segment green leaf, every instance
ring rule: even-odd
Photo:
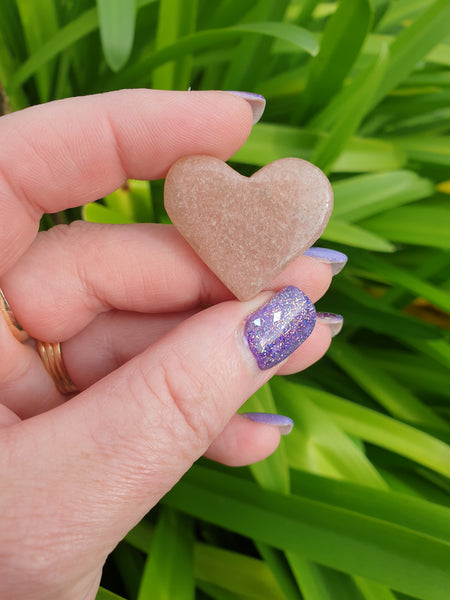
[[[371,397],[379,403],[394,416],[410,423],[423,427],[447,428],[446,423],[442,420],[430,409],[417,398],[405,387],[400,384],[385,372],[366,359],[363,354],[341,340],[335,340],[329,350],[328,355],[364,389]]]
[[[361,227],[338,220],[332,217],[321,237],[326,240],[343,244],[350,246],[381,252],[393,252],[395,249],[393,245],[381,237]]]
[[[31,3],[27,0],[16,0],[17,7],[19,11],[24,31],[29,54],[31,55],[42,47],[56,32],[58,28],[58,20],[55,7],[53,0],[41,0]],[[40,101],[45,102],[50,99],[51,86],[54,75],[55,63],[53,62],[42,65],[37,74],[36,80],[39,91]]]
[[[199,544],[196,548],[195,555],[195,574],[198,579],[221,587],[234,593],[240,593],[247,598],[258,600],[284,600],[284,596],[270,570],[263,561],[238,553]]]
[[[260,80],[266,69],[267,62],[271,60],[272,51],[274,44],[274,40],[268,40],[258,35],[249,35],[244,37],[230,57],[223,78],[223,89],[236,90],[245,89],[251,90],[258,86]],[[245,20],[250,21],[257,19],[260,24],[270,26],[284,20],[285,13],[291,0],[261,0],[255,3],[255,8],[247,15]],[[298,53],[298,46],[293,45],[294,51]],[[284,40],[284,45],[291,45],[288,41]]]
[[[288,493],[289,489],[289,468],[288,461],[283,439],[281,439],[278,449],[269,457],[265,460],[254,464],[249,467],[253,475],[258,482],[262,487],[280,492]],[[276,408],[268,382],[256,392],[245,404],[242,408],[243,412],[253,412],[276,413]]]
[[[304,121],[328,103],[330,99],[340,90],[361,49],[365,38],[368,32],[371,19],[371,8],[369,0],[341,0],[336,11],[327,22],[322,35],[319,54],[311,61],[306,86],[300,101],[300,120]]]
[[[96,596],[96,600],[126,600],[126,599],[102,587],[100,587],[98,591]]]
[[[262,123],[254,127],[246,143],[232,158],[233,161],[252,165],[263,165],[283,157],[296,157],[311,160],[313,151],[320,138],[326,138],[328,134],[320,134],[312,131],[291,126]],[[333,171],[349,173],[383,171],[391,169],[397,169],[403,166],[405,158],[403,151],[395,145],[388,142],[369,138],[351,138],[344,151],[333,166]]]
[[[137,600],[146,600],[150,598],[154,600],[170,600],[175,597],[179,600],[194,600],[193,545],[194,540],[191,520],[184,515],[165,507],[160,514],[153,538],[150,551],[146,562]]]
[[[296,397],[305,395],[329,414],[335,423],[350,435],[354,435],[366,441],[401,455],[444,475],[450,478],[450,449],[448,445],[434,437],[400,421],[325,391],[297,384],[289,384],[299,389],[295,392]]]
[[[350,223],[373,216],[383,211],[414,201],[431,196],[434,192],[434,187],[431,181],[421,177],[413,171],[402,170],[358,176],[344,179],[333,184],[334,200],[333,218],[341,218]]]
[[[381,51],[376,63],[366,70],[354,83],[351,95],[347,96],[345,106],[341,106],[340,116],[332,128],[329,135],[320,141],[314,151],[311,161],[326,172],[330,170],[351,137],[355,133],[368,110],[372,98],[386,70],[388,62],[388,50],[386,45]]]
[[[365,600],[353,579],[346,574],[312,562],[305,559],[298,555],[295,555],[295,572],[301,588],[305,600],[336,600],[336,598],[345,598],[345,600]],[[391,600],[396,600],[393,596]]]
[[[414,205],[390,210],[360,222],[361,226],[383,237],[396,242],[448,249],[450,248],[450,215],[448,209],[441,207],[428,207],[424,205]]]
[[[354,262],[359,265],[380,276],[380,280],[402,288],[424,298],[437,307],[445,311],[450,312],[450,294],[407,271],[396,266],[390,262],[372,254],[365,253],[363,257],[355,257]]]
[[[197,0],[160,0],[155,50],[156,52],[175,43],[181,38],[194,32],[196,23],[197,9]],[[163,89],[176,89],[180,90],[187,89],[191,82],[191,57],[187,53],[178,57],[177,61],[164,64],[154,71],[152,80],[154,88]]]
[[[149,73],[157,67],[167,62],[198,50],[220,44],[224,42],[231,42],[241,38],[248,33],[254,33],[279,39],[284,39],[312,54],[317,51],[318,45],[314,36],[306,30],[287,23],[266,23],[249,23],[226,28],[199,31],[194,34],[186,36],[175,43],[137,61],[131,66],[113,78],[99,83],[99,89],[114,89],[118,87],[133,86],[144,84],[148,79]]]
[[[450,136],[428,136],[418,135],[420,136],[396,137],[394,139],[395,143],[405,151],[409,158],[421,162],[439,165],[450,166]]]
[[[449,511],[433,504],[398,495],[396,511],[392,514],[391,509],[395,496],[392,492],[384,492],[343,482],[319,478],[309,479],[309,490],[305,488],[302,497],[284,495],[264,490],[252,482],[198,467],[191,470],[183,479],[164,499],[164,503],[202,519],[281,549],[299,553],[309,559],[342,571],[362,576],[417,598],[429,600],[447,600],[447,590],[450,585],[448,567]],[[337,503],[337,492],[351,489],[351,494],[346,496],[346,508],[341,508]]]
[[[116,211],[109,208],[96,202],[94,202],[84,206],[82,209],[82,216],[85,221],[96,223],[117,224],[128,223],[132,223],[133,219],[125,215],[121,212]]]
[[[390,46],[390,61],[381,83],[372,101],[372,106],[376,105],[383,98],[403,80],[437,43],[447,36],[450,28],[450,5],[447,0],[435,0],[412,24],[405,28],[394,40]]]
[[[430,324],[412,317],[406,314],[400,310],[384,304],[380,299],[361,289],[358,284],[349,285],[344,277],[333,282],[333,289],[338,292],[333,297],[333,309],[350,318],[353,327],[357,327],[368,331],[401,338],[404,343],[416,338],[417,343],[426,345],[428,341],[442,336],[440,330]]]
[[[266,544],[256,541],[255,542],[256,548],[272,572],[284,594],[284,600],[303,600],[294,577],[284,553],[271,547]]]
[[[286,441],[290,463],[293,468],[305,470],[326,476],[347,479],[368,486],[383,489],[387,488],[382,478],[364,454],[355,444],[322,410],[309,400],[307,392],[294,384],[281,378],[276,378],[272,382],[274,393],[279,411],[291,417],[296,425]]]
[[[285,600],[272,573],[264,561],[242,554],[196,541],[194,545],[194,572],[196,580],[213,584],[234,593],[242,592],[245,596],[259,600],[264,596],[264,600]],[[143,520],[126,535],[126,541],[134,547],[147,555],[150,550],[154,534],[154,530],[147,520]]]
[[[388,30],[403,25],[407,19],[412,19],[429,7],[429,0],[398,0],[395,2],[390,2],[389,7],[380,23],[378,27],[379,31]]]
[[[113,71],[117,71],[122,68],[129,58],[133,45],[135,25],[136,0],[96,0],[98,12],[100,29],[100,34],[103,50],[107,64]]]
[[[301,49],[313,56],[317,54],[319,46],[316,37],[306,29],[298,26],[287,23],[275,22],[260,22],[256,23],[248,23],[234,26],[232,29],[249,33],[254,33],[268,36],[276,39],[283,40],[290,43],[298,49]]]
[[[382,349],[368,348],[367,350],[368,356],[384,369],[405,384],[409,385],[413,392],[425,393],[425,395],[442,396],[450,399],[450,389],[448,375],[440,366],[420,352],[414,353],[383,348]]]
[[[75,19],[60,29],[43,45],[37,50],[24,62],[20,66],[12,76],[8,83],[8,89],[13,91],[30,78],[33,74],[49,61],[65,50],[97,29],[99,25],[98,11],[95,7],[84,12]],[[155,2],[155,0],[137,0],[137,7],[139,8],[148,4]]]

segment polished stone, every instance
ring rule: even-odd
[[[238,299],[245,300],[252,298],[263,289],[285,268],[316,241],[325,229],[332,211],[333,197],[330,183],[322,171],[307,161],[295,158],[283,158],[267,165],[248,178],[239,174],[221,160],[208,156],[190,156],[179,159],[171,168],[166,178],[164,196],[167,213],[178,230],[207,265]]]

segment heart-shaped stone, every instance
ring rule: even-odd
[[[267,165],[248,178],[239,174],[221,160],[208,156],[190,156],[179,159],[171,168],[166,177],[164,194],[167,213],[178,230],[204,262],[233,293],[240,300],[250,299],[272,281],[274,277],[315,242],[324,230],[331,215],[333,200],[331,185],[320,169],[308,162],[297,158],[283,158]]]

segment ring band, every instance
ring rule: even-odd
[[[59,342],[53,343],[43,342],[37,340],[36,344],[39,355],[47,371],[53,379],[58,390],[63,394],[71,394],[79,391],[78,390],[71,380],[65,367],[61,351],[61,346]]]
[[[3,292],[0,287],[0,312],[3,316],[11,332],[17,340],[23,343],[27,340],[28,334],[22,327],[18,322],[12,310],[9,305]]]

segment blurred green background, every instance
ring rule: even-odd
[[[298,376],[275,378],[247,402],[246,409],[282,413],[295,419],[295,429],[271,458],[248,469],[230,469],[202,460],[126,538],[109,558],[98,599],[119,598],[135,599],[326,600],[446,600],[450,597],[449,424],[450,213],[447,206],[450,189],[450,3],[446,0],[341,0],[337,2],[296,0],[0,0],[0,73],[2,113],[61,98],[129,87],[243,90],[263,94],[267,100],[266,113],[230,164],[244,175],[269,162],[289,155],[308,159],[324,170],[334,185],[335,211],[319,245],[346,252],[350,261],[317,308],[344,314],[344,328],[322,361]],[[82,209],[43,217],[42,228],[79,218],[101,222],[168,221],[162,202],[162,182],[130,182],[125,188]]]

